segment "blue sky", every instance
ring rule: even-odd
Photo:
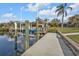
[[[38,16],[43,19],[45,19],[46,18],[52,20],[50,19],[56,18],[55,9],[56,11],[56,6],[60,5],[60,3],[0,3],[0,22],[4,22],[15,21],[23,21],[27,20],[31,21],[35,21],[35,20]],[[79,14],[79,7],[78,9],[79,4],[78,3],[76,4],[77,3],[72,4],[74,3],[70,3],[67,5],[73,8],[73,10],[72,11],[68,10],[68,14],[69,14],[65,19],[66,21],[67,17],[77,14]],[[58,18],[60,18],[59,16]]]

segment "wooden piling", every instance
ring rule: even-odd
[[[15,36],[14,34],[15,40],[15,55],[17,55],[17,23],[16,22],[14,23],[15,27]]]
[[[25,50],[29,48],[29,24],[30,26],[29,21],[25,21],[25,38],[24,42],[25,40],[25,45],[24,46]]]
[[[36,41],[40,40],[39,39],[39,32],[38,23],[38,19],[36,19]]]

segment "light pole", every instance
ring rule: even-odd
[[[22,16],[22,12],[23,8],[21,8],[20,11],[20,18],[21,16],[20,23],[20,34],[21,32],[22,28],[21,30],[22,27],[21,26]]]

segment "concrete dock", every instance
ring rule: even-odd
[[[44,37],[39,40],[31,47],[22,54],[22,56],[63,56],[64,54],[61,47],[57,37],[56,38],[56,33],[47,33]]]

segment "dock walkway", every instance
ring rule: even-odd
[[[22,54],[22,56],[63,56],[64,55],[61,47],[57,37],[56,38],[56,33],[47,33],[46,35],[37,42],[31,47]]]

